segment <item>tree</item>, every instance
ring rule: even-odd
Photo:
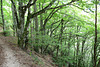
[[[12,9],[12,13],[13,21],[13,26],[14,34],[12,35],[17,36],[17,25],[16,18],[14,12],[14,7],[15,6],[11,5]]]
[[[27,31],[26,31],[30,23],[29,21],[30,21],[30,19],[31,19],[45,12],[46,10],[50,9],[50,7],[52,6],[56,0],[52,0],[45,8],[39,11],[31,14],[31,13],[27,17],[26,23],[24,28],[24,31],[23,31],[23,26],[22,26],[24,22],[23,20],[24,20],[25,14],[27,9],[31,7],[32,5],[35,5],[36,2],[37,0],[35,0],[32,2],[32,0],[29,1],[28,4],[23,6],[21,5],[21,6],[19,6],[19,17],[20,17],[20,19],[18,19],[18,14],[17,13],[15,4],[13,0],[10,1],[11,1],[14,7],[14,10],[15,10],[16,21],[17,20],[17,26],[18,26],[18,29],[17,30],[18,32],[17,33],[18,33],[18,43],[21,48],[24,48],[24,43],[26,42],[24,40],[25,40],[25,36],[27,36]],[[60,7],[60,8],[63,7],[63,6],[71,4],[72,2],[74,2],[74,1],[72,1],[64,5],[62,5],[51,9],[55,9]],[[44,23],[43,27],[45,27],[45,25],[46,23]],[[19,1],[19,5],[21,1]],[[32,2],[32,3],[31,2]],[[22,3],[21,3],[22,4]],[[44,28],[45,29],[45,28]],[[22,31],[22,32],[21,31]]]
[[[3,31],[4,33],[2,34],[6,35],[5,28],[5,23],[3,11],[3,1],[1,0],[1,12],[3,25]]]
[[[94,67],[98,66],[96,65],[97,59],[97,0],[96,0],[95,9],[95,37],[94,50]]]

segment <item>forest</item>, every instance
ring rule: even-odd
[[[100,36],[100,22],[99,24],[100,18],[100,1],[98,0],[0,0],[0,27],[4,28],[3,29],[3,32],[2,32],[5,37],[10,36],[16,37],[17,39],[17,46],[23,50],[24,51],[30,50],[29,54],[32,56],[32,51],[34,51],[39,54],[44,55],[50,55],[52,58],[53,64],[58,67],[100,67],[100,40],[99,42]]]

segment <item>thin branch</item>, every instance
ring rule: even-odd
[[[35,4],[37,0],[34,0],[33,4],[32,2],[31,4],[32,0],[29,0],[28,4],[24,6],[21,7],[26,11],[27,9],[28,8]]]
[[[69,5],[74,2],[76,1],[72,1],[66,4],[61,5],[56,7],[52,7],[47,10],[54,9],[61,8],[67,5]]]
[[[57,23],[61,21],[61,19],[51,24],[50,26],[52,26]]]
[[[44,20],[44,24],[47,20],[48,22],[48,19],[52,13],[53,13],[55,9],[53,9],[46,19]]]
[[[71,4],[71,5],[80,9],[87,13],[91,13],[87,11],[86,11],[82,8],[73,4]]]
[[[60,22],[57,26],[58,27],[56,27],[51,31],[50,36],[51,37],[54,30],[55,30],[60,26]]]
[[[43,13],[52,6],[52,4],[57,0],[52,0],[54,1],[50,2],[48,6],[47,6],[43,9],[35,13],[31,14],[30,18],[37,17],[35,16],[39,15]]]
[[[45,21],[43,26],[44,28],[48,20],[52,18],[52,16],[60,9],[55,10],[57,11],[52,12],[49,16]]]

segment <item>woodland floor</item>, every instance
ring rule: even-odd
[[[14,37],[8,37],[2,36],[0,33],[0,67],[56,67],[52,65],[51,62],[52,62],[49,58],[48,56],[48,58],[42,57],[40,54],[34,55],[38,58],[37,61],[34,57],[34,59],[29,55],[25,52],[19,48],[13,43],[9,42],[11,41],[15,42],[13,41],[14,39]],[[0,31],[1,33],[1,29]],[[33,53],[35,54],[35,52]]]

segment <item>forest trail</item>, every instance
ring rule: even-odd
[[[4,49],[2,49],[4,54],[3,58],[4,56],[4,61],[2,65],[2,67],[17,67],[22,66],[18,61],[16,57],[14,55],[13,49],[12,51],[9,46],[5,45],[5,44],[0,38],[0,46]],[[2,55],[2,52],[1,53]]]
[[[32,58],[23,51],[20,49],[15,47],[9,46],[11,45],[2,40],[3,38],[1,40],[1,36],[0,38],[0,67],[35,67],[32,65],[36,65],[34,64],[33,63]],[[37,67],[39,66],[34,66]]]
[[[34,56],[38,57],[37,58],[39,59],[35,60],[35,57],[34,58],[34,59],[29,55],[21,49],[18,47],[17,46],[15,42],[17,42],[17,41],[16,37],[8,36],[6,37],[2,35],[2,29],[0,26],[0,67],[55,67],[57,66],[52,66],[50,61],[49,57],[46,56],[46,58],[43,58],[42,55],[40,55],[34,52]],[[12,43],[13,42],[15,43]],[[49,59],[46,59],[47,58]]]
[[[21,50],[21,49],[14,45],[11,45],[11,43],[6,41],[9,40],[13,40],[13,37],[7,37],[3,36],[0,32],[0,63],[0,67],[39,67],[41,66],[37,66],[37,65],[33,63],[32,57],[31,57],[25,52]],[[0,26],[0,31],[1,33],[2,32],[2,28]]]

